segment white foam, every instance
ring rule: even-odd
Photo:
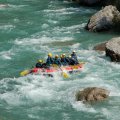
[[[9,8],[20,9],[23,7],[27,7],[29,5],[18,5],[8,4]]]
[[[84,104],[81,102],[76,102],[71,106],[74,106],[72,107],[78,111],[82,111],[87,112],[94,113],[98,112],[93,108],[91,107],[93,106],[88,106]]]
[[[15,55],[14,51],[11,49],[7,51],[4,51],[0,52],[0,57],[3,59],[7,59],[8,60],[12,59],[12,56]]]
[[[0,9],[8,7],[8,4],[0,4]]]
[[[14,93],[8,92],[0,95],[0,99],[4,100],[8,103],[6,104],[13,105],[20,105],[21,104],[20,99],[20,95],[13,92]]]
[[[67,27],[56,27],[53,29],[54,33],[62,33],[60,32],[65,33],[73,33],[80,32],[80,28],[81,30],[85,25],[85,23],[78,25],[74,25]]]
[[[47,24],[43,24],[42,27],[44,29],[48,28],[50,26]]]
[[[73,44],[72,46],[69,47],[74,50],[79,48],[80,47],[80,43],[75,43],[77,44]]]
[[[64,41],[62,42],[66,41],[70,41],[74,39],[72,37],[68,37],[54,38],[56,37],[52,38],[46,36],[42,36],[44,37],[36,38],[30,38],[20,39],[16,39],[14,43],[17,45],[25,45],[23,46],[29,45],[27,46],[33,45],[31,46],[36,45],[41,45],[47,43],[51,43],[57,41],[62,41],[60,42]]]
[[[15,28],[15,26],[13,25],[1,25],[0,28],[0,30],[8,30],[6,31],[10,30],[9,31]]]
[[[48,23],[53,24],[57,24],[58,22],[58,21],[50,19],[49,18]]]

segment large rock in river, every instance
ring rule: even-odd
[[[120,23],[120,13],[115,6],[110,5],[108,6],[107,6],[103,9],[98,12],[94,15],[92,16],[88,22],[87,26],[86,27],[87,30],[92,31],[97,31],[108,30],[114,26],[115,24]]]
[[[106,56],[109,56],[111,59],[111,61],[116,62],[120,62],[120,37],[116,38],[114,38],[107,42],[106,45],[106,51],[105,49],[106,53]]]
[[[76,96],[76,100],[78,101],[89,102],[101,101],[106,99],[106,97],[107,99],[109,95],[109,91],[105,89],[101,88],[94,87],[90,87],[88,88],[87,88],[81,91],[77,92]]]

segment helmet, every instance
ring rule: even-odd
[[[69,55],[69,58],[71,58],[71,55]]]
[[[39,63],[43,63],[43,60],[38,60]]]
[[[51,57],[52,57],[52,53],[48,53],[48,56]]]
[[[62,54],[62,56],[67,56],[64,54]]]
[[[60,56],[56,55],[55,54],[55,58],[58,58]]]
[[[60,55],[60,59],[61,58],[64,56]]]
[[[75,49],[73,52],[74,53],[76,53]]]

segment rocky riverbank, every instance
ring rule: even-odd
[[[101,5],[102,7],[102,9],[93,15],[91,17],[88,21],[87,25],[86,25],[85,29],[90,31],[93,32],[98,32],[110,30],[116,27],[117,26],[119,30],[120,22],[120,0],[103,0],[105,1],[99,0],[71,0],[78,3],[82,5],[82,4],[91,6],[95,5],[96,6]],[[94,49],[99,50],[105,51],[106,52],[106,56],[109,56],[111,59],[111,61],[120,62],[120,46],[119,41],[120,43],[120,38],[115,38],[111,40],[106,43],[101,43],[101,44],[94,47]]]

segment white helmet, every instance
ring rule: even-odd
[[[74,53],[76,53],[75,49],[73,52]]]

